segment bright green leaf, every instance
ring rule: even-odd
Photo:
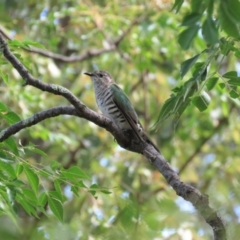
[[[23,167],[21,163],[17,164],[15,172],[16,172],[17,177],[19,177],[19,176],[23,171]]]
[[[21,121],[20,117],[15,113],[13,111],[9,111],[9,112],[2,114],[3,118],[6,119],[9,124],[13,124],[17,122]]]

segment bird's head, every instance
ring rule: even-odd
[[[87,73],[83,73],[85,74],[89,76],[90,76],[94,83],[94,84],[99,85],[104,85],[108,86],[114,83],[114,82],[110,74],[105,71],[101,71],[101,70],[99,71],[95,71],[91,73],[85,72]]]

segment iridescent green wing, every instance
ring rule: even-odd
[[[122,89],[121,89],[116,85],[114,84],[110,86],[113,93],[113,101],[116,105],[121,113],[122,113],[136,135],[140,140],[141,141],[143,141],[142,137],[140,136],[137,124],[139,123],[137,114],[136,113],[129,99]]]

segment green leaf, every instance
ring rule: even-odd
[[[229,16],[232,17],[232,18],[235,22],[240,23],[240,4],[239,0],[228,0],[228,3],[224,5],[227,6],[228,12],[229,12]]]
[[[32,190],[27,188],[23,188],[22,190],[23,194],[27,201],[33,205],[34,206],[36,206],[38,202],[38,200],[35,194]]]
[[[23,172],[23,168],[22,163],[18,163],[20,164],[17,164],[15,172],[16,172],[17,177],[19,177],[19,175]]]
[[[54,160],[50,162],[50,166],[53,171],[54,171],[61,168],[62,166],[60,163]]]
[[[28,203],[28,202],[25,198],[21,197],[17,197],[17,199],[16,199],[21,205],[29,215],[33,215],[38,218],[37,212],[36,211],[32,205]]]
[[[208,79],[207,80],[206,86],[209,91],[212,90],[217,83],[219,78],[217,77],[213,77]]]
[[[107,190],[101,190],[102,193],[106,194],[110,194],[113,193]]]
[[[70,180],[74,180],[78,178],[85,179],[90,179],[89,176],[78,167],[76,166],[74,166],[66,170],[62,171],[62,174]]]
[[[26,45],[22,42],[18,40],[15,39],[13,40],[8,41],[8,45],[11,47],[27,47],[27,45]]]
[[[190,26],[196,24],[200,19],[202,15],[198,13],[194,12],[192,13],[191,13],[187,15],[183,18],[182,25],[183,26]]]
[[[5,83],[7,85],[9,81],[8,76],[8,74],[2,73],[0,70],[0,75]]]
[[[13,124],[17,122],[21,121],[20,117],[15,113],[12,111],[10,111],[6,113],[2,113],[3,118],[6,119],[9,124]]]
[[[39,149],[35,146],[30,143],[29,146],[26,147],[26,149],[30,151],[38,154],[43,156],[47,156],[47,154],[41,150]]]
[[[184,1],[185,0],[175,0],[174,4],[172,8],[172,10],[176,9],[176,13],[178,13]]]
[[[230,36],[237,38],[240,36],[238,27],[232,18],[230,13],[229,12],[227,5],[224,1],[221,1],[221,3],[219,11],[219,18],[222,29]]]
[[[237,93],[236,89],[232,89],[229,93],[231,98],[235,99],[239,97],[240,96],[239,93]]]
[[[238,77],[238,76],[236,71],[230,71],[222,75],[223,78],[228,78],[229,79],[233,78]]]
[[[54,215],[61,221],[63,221],[63,207],[60,201],[56,199],[50,195],[49,194],[48,199],[49,206]]]
[[[38,205],[39,205],[43,207],[47,204],[48,197],[46,193],[47,192],[42,192],[39,197],[38,200]]]
[[[221,89],[224,89],[226,85],[224,84],[226,83],[220,83],[219,85]]]
[[[57,179],[55,180],[54,181],[54,186],[56,191],[61,199],[61,202],[65,201],[64,200],[63,194],[62,193],[61,184],[59,180]]]
[[[192,100],[192,102],[199,110],[201,112],[207,109],[208,106],[210,102],[210,98],[208,94],[204,93],[200,96],[194,97]]]
[[[183,62],[181,65],[180,73],[182,78],[183,78],[188,71],[194,64],[197,60],[199,58],[200,54],[198,54],[193,57]]]
[[[0,160],[0,169],[5,172],[6,172],[9,177],[13,179],[17,178],[16,177],[16,174],[14,169],[13,166],[8,163],[1,161]],[[1,160],[1,157],[0,159]]]
[[[0,103],[0,112],[4,112],[8,111],[8,107],[4,104],[1,102]]]
[[[212,16],[208,16],[206,20],[204,22],[202,28],[203,38],[204,36],[205,41],[209,43],[210,44],[214,44],[218,42],[218,31],[214,22],[212,18],[210,17]]]
[[[72,185],[71,190],[75,195],[79,197],[78,190],[79,192],[79,188],[77,186],[73,186]]]
[[[8,138],[9,139],[4,140],[4,142],[9,148],[16,156],[19,156],[19,154],[17,146],[13,137],[12,136]]]
[[[24,40],[22,43],[26,46],[32,46],[40,48],[44,48],[45,50],[45,47],[41,44],[40,43],[29,40]]]
[[[174,113],[174,110],[179,100],[179,99],[176,95],[172,95],[170,98],[165,101],[162,107],[158,116],[157,121],[155,125],[155,126],[160,122],[163,120],[164,120],[168,117],[173,113]]]
[[[24,171],[32,188],[36,195],[38,193],[39,181],[39,179],[36,173],[30,168],[26,165],[24,165]]]
[[[99,186],[96,184],[92,184],[89,189],[88,191],[94,196],[95,196],[97,190],[99,190]]]
[[[233,77],[235,78],[231,78],[228,82],[229,85],[234,86],[240,86],[240,77]]]
[[[182,32],[180,34],[178,40],[178,42],[183,49],[186,50],[189,48],[194,38],[197,34],[199,29],[199,26],[198,25],[194,25],[192,26],[191,26],[186,29]]]

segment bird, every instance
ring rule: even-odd
[[[159,152],[160,152],[156,145],[152,142],[144,131],[137,114],[132,105],[128,97],[125,93],[115,82],[111,75],[105,71],[99,70],[91,73],[87,72],[83,73],[91,77],[93,83],[95,94],[96,101],[99,108],[103,114],[105,116],[111,119],[120,129],[128,134],[133,135],[134,140],[142,142],[146,142],[150,144]]]

